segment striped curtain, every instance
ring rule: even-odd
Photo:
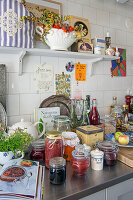
[[[23,48],[33,48],[34,46],[34,38],[35,26],[33,22],[26,21],[26,23],[23,23],[21,20],[20,22],[20,17],[25,16],[32,16],[32,14],[28,11],[26,9],[23,5],[16,0],[0,0],[0,46],[18,47]]]

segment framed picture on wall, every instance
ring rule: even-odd
[[[27,10],[31,12],[35,17],[41,17],[42,13],[37,10],[36,7],[38,7],[40,9],[49,9],[47,10],[52,11],[61,15],[62,15],[62,3],[56,1],[50,0],[37,0],[36,2],[32,0],[22,0],[21,2],[23,3]],[[37,34],[36,33],[35,38],[36,40],[40,40],[40,36]],[[36,23],[36,26],[41,25],[38,23]]]
[[[69,23],[71,26],[77,28],[75,27],[81,26],[82,28],[80,32],[81,32],[82,39],[86,39],[90,42],[88,43],[91,43],[91,39],[90,32],[89,22],[88,19],[83,18],[81,17],[75,16],[71,16],[71,20],[70,18]]]

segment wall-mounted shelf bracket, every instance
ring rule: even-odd
[[[26,53],[26,50],[22,50],[20,54],[18,55],[19,57],[18,56],[19,61],[18,59],[19,65],[19,76],[23,75],[22,74],[23,68],[23,59]]]
[[[97,62],[101,61],[105,58],[101,57],[98,57],[100,58],[90,59],[92,60],[88,61],[89,68],[88,66],[89,71],[89,75],[92,76],[93,74],[93,64]]]

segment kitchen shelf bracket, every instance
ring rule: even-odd
[[[19,55],[19,59],[18,57],[19,61],[18,59],[19,65],[19,76],[23,75],[22,74],[23,68],[23,59],[26,53],[26,50],[22,50],[20,54]]]
[[[93,74],[93,66],[94,68],[93,64],[97,62],[101,61],[105,58],[101,57],[98,57],[100,58],[91,59],[93,60],[88,61],[89,67],[88,66],[89,70],[89,75],[92,76]]]

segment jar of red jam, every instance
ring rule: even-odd
[[[31,160],[40,161],[44,161],[45,157],[45,143],[43,139],[38,139],[40,140],[33,141],[32,144],[32,150],[30,154],[30,156]]]
[[[98,142],[98,146],[99,150],[103,151],[104,153],[104,164],[107,165],[111,166],[115,164],[117,159],[117,154],[119,150],[119,147],[114,143],[110,141],[104,140],[106,141]]]
[[[45,165],[48,169],[49,167],[49,161],[51,158],[58,157],[63,157],[63,141],[61,136],[61,132],[55,131],[50,131],[46,133],[48,134],[47,135],[45,139]]]
[[[90,155],[85,149],[83,145],[78,145],[77,147],[76,145],[74,152],[73,150],[72,155],[71,164],[75,174],[78,175],[83,175],[85,174],[87,170],[90,165]]]

